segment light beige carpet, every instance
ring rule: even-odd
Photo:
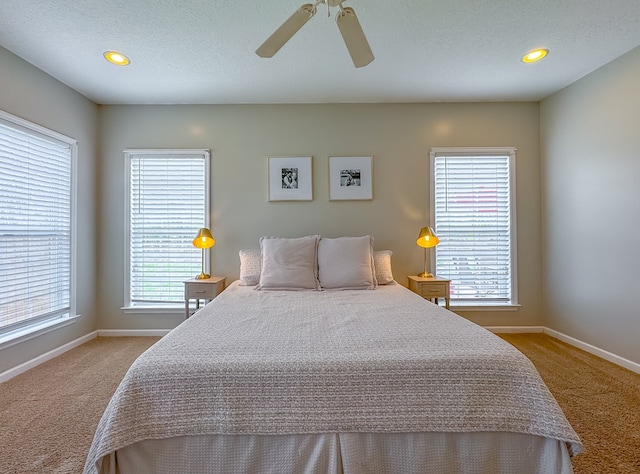
[[[574,473],[579,474],[595,474],[618,473],[640,474],[640,375],[623,368],[543,334],[503,334],[502,337],[523,352],[534,364],[584,444],[585,451],[573,459]]]
[[[0,473],[31,473],[35,474],[56,473],[81,473],[96,428],[103,411],[129,366],[139,355],[156,341],[158,337],[119,337],[94,339],[30,370],[0,385]]]
[[[0,473],[80,473],[97,424],[107,403],[130,364],[158,338],[132,338],[100,338],[93,340],[0,385]],[[532,360],[585,444],[585,452],[573,459],[576,474],[640,473],[640,376],[544,335],[528,334],[503,336]]]

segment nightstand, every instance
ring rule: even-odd
[[[190,299],[196,299],[196,310],[200,309],[200,300],[204,300],[208,302],[212,300],[224,290],[226,278],[214,276],[207,279],[192,279],[184,281],[185,289],[185,316],[187,319],[190,315]]]
[[[418,276],[408,276],[408,285],[409,289],[426,299],[433,301],[435,298],[435,303],[438,304],[438,298],[445,298],[445,306],[448,310],[450,301],[450,280],[437,277],[437,276],[423,278]]]

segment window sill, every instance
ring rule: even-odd
[[[4,349],[42,335],[69,325],[73,324],[80,315],[76,315],[74,316],[67,316],[48,321],[40,322],[11,331],[4,334],[0,335],[0,349]]]
[[[124,313],[129,314],[147,314],[151,313],[168,314],[179,314],[184,315],[185,309],[184,304],[176,303],[166,303],[164,304],[152,305],[148,304],[144,305],[129,306],[125,306],[120,308]]]
[[[520,304],[501,304],[501,305],[489,303],[487,304],[481,304],[475,303],[471,304],[467,304],[451,302],[450,305],[450,310],[454,311],[473,312],[507,312],[518,311],[521,306]]]

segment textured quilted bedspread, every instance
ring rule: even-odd
[[[530,361],[505,341],[478,326],[423,299],[396,283],[373,290],[330,291],[260,291],[234,283],[222,294],[147,350],[131,367],[113,397],[100,422],[86,463],[85,472],[94,472],[104,456],[140,440],[204,434],[288,434],[334,432],[512,432],[534,434],[567,442],[574,453],[581,451],[581,442]]]

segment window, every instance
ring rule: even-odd
[[[75,140],[0,111],[0,341],[11,340],[54,324],[61,323],[75,316],[74,297],[74,273],[75,167],[77,144]]]
[[[128,193],[126,216],[128,223],[128,235],[127,239],[125,309],[157,307],[175,307],[177,303],[184,304],[184,280],[192,278],[201,272],[202,253],[191,244],[199,228],[208,226],[208,202],[209,150],[126,150]]]
[[[479,149],[455,148],[438,148],[431,151],[432,195],[432,225],[441,242],[434,250],[436,275],[451,279],[451,301],[460,305],[517,305],[516,279],[515,224],[515,148]]]

